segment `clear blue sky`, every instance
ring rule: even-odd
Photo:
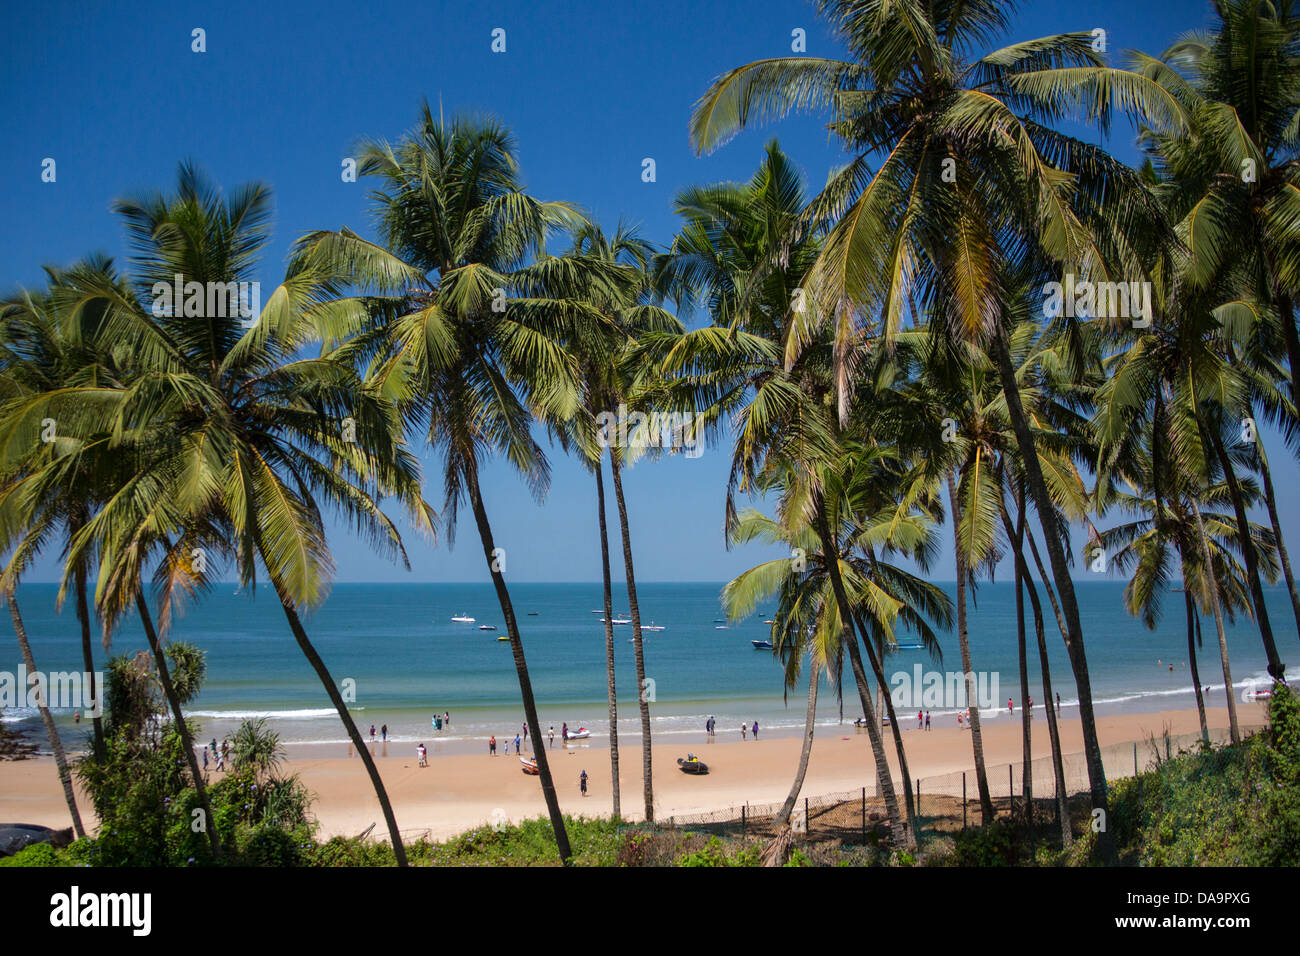
[[[685,128],[691,107],[717,73],[753,59],[790,53],[791,30],[806,29],[809,54],[839,55],[812,7],[796,0],[629,3],[584,2],[372,4],[314,3],[131,4],[53,3],[8,8],[0,20],[4,42],[0,106],[7,128],[0,174],[0,288],[40,283],[43,263],[65,265],[95,250],[126,260],[127,251],[109,204],[116,197],[172,185],[178,161],[192,157],[223,187],[258,179],[273,186],[278,219],[262,282],[267,290],[280,280],[289,243],[308,229],[348,226],[369,234],[367,184],[340,182],[340,163],[361,135],[395,139],[412,125],[422,96],[448,110],[493,112],[516,131],[525,181],[537,197],[570,200],[610,227],[622,216],[641,223],[649,238],[666,244],[674,232],[671,197],[687,183],[747,178],[773,135],[802,166],[813,189],[843,157],[815,119],[797,118],[743,135],[710,157],[694,157]],[[726,451],[710,449],[698,460],[671,459],[634,467],[626,479],[639,578],[647,580],[723,580],[767,556],[755,549],[726,553],[721,535]],[[506,549],[509,578],[535,581],[600,579],[592,478],[555,452],[552,490],[540,508],[505,467],[488,467],[484,490],[498,541]],[[1053,1],[1024,4],[1006,41],[1072,30],[1107,29],[1111,54],[1130,47],[1158,53],[1184,31],[1209,24],[1209,5],[1189,0],[1149,4],[1103,0],[1085,5]],[[408,538],[413,567],[410,576],[369,553],[340,526],[331,537],[340,580],[478,581],[487,579],[471,521],[463,521],[455,551]],[[1284,514],[1295,514],[1297,468],[1274,440],[1273,455]],[[1114,129],[1107,144],[1119,157],[1133,161],[1132,132],[1126,125]],[[57,161],[57,183],[40,182],[43,158]],[[207,53],[191,53],[191,30],[205,29]],[[644,157],[656,159],[657,183],[640,180]],[[491,53],[491,32],[506,29],[506,53]],[[946,557],[933,576],[952,579],[952,558]],[[52,579],[55,566],[51,557],[32,579]]]

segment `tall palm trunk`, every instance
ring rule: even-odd
[[[1216,570],[1214,565],[1202,515],[1198,504],[1193,497],[1191,504],[1197,527],[1205,571],[1205,581],[1215,622],[1225,683],[1225,690],[1229,717],[1231,741],[1235,744],[1240,743],[1240,732],[1238,726],[1233,687]]]
[[[214,857],[219,860],[223,855],[219,836],[191,735],[172,681],[164,652],[159,640],[144,595],[137,590],[135,598],[137,608],[148,643],[153,654],[165,697],[171,709],[173,720],[180,736],[200,804],[204,814],[204,825]]]
[[[1005,329],[1001,321],[996,321],[992,337],[995,357],[1010,419],[1020,452],[1029,489],[1038,513],[1067,629],[1066,638],[1067,652],[1075,678],[1092,808],[1103,810],[1103,818],[1109,818],[1108,788],[1097,731],[1078,604],[1064,550],[1058,515],[1046,485],[1013,367]],[[1115,854],[1114,834],[1107,825],[1098,834],[1098,849],[1103,861],[1113,861]]]
[[[824,511],[824,501],[820,500],[816,504],[816,521],[835,600],[840,614],[843,640],[847,648],[865,719],[875,767],[879,791],[884,800],[894,843],[908,847],[915,846],[915,836],[901,818],[891,772],[888,765],[868,683],[854,632],[852,608],[844,586],[837,559],[838,551]]]
[[[1025,804],[1026,824],[1032,828],[1033,816],[1032,756],[1031,725],[1032,715],[1029,701],[1024,598],[1024,581],[1020,563],[1016,561],[1014,574],[1017,627],[1018,662],[1022,709],[1022,791]],[[1012,545],[1017,551],[1022,547],[1024,514],[1021,508],[1017,519],[1016,536]],[[998,507],[1006,519],[1005,509]]]
[[[1016,542],[1013,551],[1017,570],[1030,602],[1033,615],[1049,734],[1058,813],[1061,829],[1062,847],[1069,847],[1072,841],[1058,720],[1053,694],[1045,634],[1044,616],[1037,590],[1024,555],[1023,545],[1026,536],[1033,542],[1026,526],[1025,490],[1021,481],[1021,487],[1012,494],[1018,510],[1016,526],[1024,533],[1013,538]],[[1012,537],[1010,518],[1002,508],[1004,527]],[[1044,580],[1044,587],[1050,590],[1050,586]]]
[[[481,494],[476,468],[471,464],[465,471],[465,482],[481,541],[510,641],[521,692],[527,726],[535,742],[542,739],[531,682],[513,606],[502,574],[497,565],[495,543]],[[538,774],[561,861],[565,866],[571,862],[572,852],[549,765],[547,750],[537,745],[535,752]]]
[[[1187,638],[1190,672],[1193,680],[1199,720],[1203,742],[1209,744],[1208,728],[1203,691],[1199,676],[1197,657],[1195,617],[1195,607],[1190,583],[1184,569],[1183,577]]]
[[[271,575],[272,582],[291,630],[300,649],[317,675],[337,712],[353,745],[359,754],[373,786],[388,828],[397,864],[403,867],[407,866],[407,858],[388,795],[373,759],[339,692],[335,682],[307,635],[291,599],[276,576]],[[260,540],[257,547],[261,550]]]
[[[77,616],[80,627],[83,663],[86,674],[94,674],[95,670],[92,647],[91,626],[87,595],[87,578],[85,566],[79,562],[74,571],[74,584]],[[106,758],[107,752],[104,735],[102,718],[103,702],[97,700],[95,710],[101,715],[92,717],[95,760],[102,763]],[[75,534],[75,528],[70,534]]]
[[[1248,582],[1255,610],[1255,616],[1268,661],[1268,673],[1276,680],[1284,680],[1284,664],[1281,660],[1277,650],[1261,584],[1255,543],[1250,533],[1250,526],[1241,489],[1231,462],[1225,450],[1218,430],[1207,423],[1204,430],[1208,437],[1223,470],[1234,512],[1240,540],[1240,549],[1245,560]]]
[[[652,768],[651,727],[643,649],[642,632],[636,586],[630,534],[617,451],[611,448],[610,458],[612,475],[618,510],[630,614],[632,621],[635,668],[638,686],[638,697],[642,739],[643,782],[645,820],[652,823],[654,819],[654,801]]]
[[[598,518],[602,564],[606,651],[607,687],[610,746],[612,811],[614,818],[621,818],[619,755],[617,719],[617,703],[615,673],[611,576],[603,480],[603,455],[597,460],[595,472],[598,501]]]
[[[947,475],[947,484],[951,505],[957,584],[958,637],[964,676],[978,792],[983,823],[987,825],[993,822],[995,813],[988,784],[982,744],[982,739],[976,681],[969,648],[966,593],[967,574],[964,553],[961,549],[959,527],[962,520],[954,475],[950,470]]]
[[[855,615],[855,620],[868,650],[868,657],[876,682],[878,699],[884,714],[888,716],[893,740],[900,765],[900,774],[908,825],[913,835],[919,839],[919,819],[900,726],[892,701],[892,697],[887,691],[887,685],[882,666],[882,657],[877,655],[875,649],[878,645],[869,639],[869,633],[860,615]]]
[[[86,836],[76,802],[74,790],[65,752],[43,693],[37,703],[40,715],[53,752],[56,766],[73,824],[74,833],[78,839]],[[30,676],[38,673],[28,638],[13,591],[9,590],[6,595],[23,662]]]
[[[774,822],[774,826],[778,828],[787,825],[804,782],[814,737],[815,719],[818,691],[819,668],[815,654],[810,654],[810,668],[808,699],[806,712],[804,737],[798,766],[791,789]]]
[[[1273,483],[1262,436],[1256,435],[1256,445],[1257,459],[1263,486],[1265,500],[1276,542],[1280,561],[1287,586],[1297,627],[1297,636],[1300,637],[1300,593],[1297,588],[1279,520]]]

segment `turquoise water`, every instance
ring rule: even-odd
[[[503,622],[490,584],[339,584],[323,607],[304,618],[307,631],[338,684],[355,687],[354,717],[364,732],[387,723],[391,739],[476,746],[490,734],[513,737],[523,721],[510,644],[477,626]],[[750,640],[766,638],[769,604],[749,619],[718,630],[720,584],[647,583],[638,587],[643,621],[666,629],[646,634],[645,653],[655,734],[698,733],[708,715],[715,714],[722,732],[757,719],[765,733],[793,732],[802,726],[806,688],[795,688],[784,701],[781,668],[769,652],[753,650]],[[225,736],[243,716],[268,716],[287,742],[343,742],[343,729],[314,673],[303,658],[270,591],[260,589],[254,599],[225,584],[186,611],[172,633],[207,650],[208,681],[189,711],[203,723],[203,738]],[[600,584],[514,584],[511,589],[543,727],[589,727],[598,742],[607,732],[604,638]],[[1122,582],[1078,582],[1094,698],[1100,713],[1195,707],[1188,670],[1181,594],[1170,593],[1160,628],[1150,632],[1122,610]],[[997,679],[999,691],[991,709],[1004,711],[1007,696],[1019,697],[1013,592],[1009,581],[981,585],[970,622],[973,668]],[[71,606],[54,613],[55,585],[24,585],[17,597],[42,671],[80,670],[79,631]],[[630,626],[615,627],[620,734],[639,735]],[[1264,676],[1265,659],[1254,625],[1243,622],[1228,631],[1234,684]],[[896,651],[886,662],[886,674],[961,670],[955,633],[941,634],[942,662],[920,651]],[[1291,674],[1300,673],[1300,648],[1285,591],[1273,588],[1267,596],[1279,648]],[[1076,696],[1061,639],[1046,604],[1053,683],[1068,711]],[[1210,703],[1223,705],[1223,683],[1212,619],[1203,620],[1205,645],[1198,657],[1202,681],[1218,691]],[[137,651],[147,646],[134,619],[113,638],[113,653]],[[11,633],[0,645],[0,671],[16,672],[20,655]],[[34,711],[11,707],[3,718],[41,733]],[[840,709],[830,687],[821,699],[820,718],[837,723]],[[850,720],[861,712],[848,682],[843,713]],[[1030,664],[1030,694],[1041,703],[1036,654]],[[435,733],[429,719],[449,710],[452,726]],[[88,725],[74,729],[70,710],[57,715],[76,740]],[[628,609],[623,590],[615,595],[615,616]],[[477,619],[475,624],[454,624],[449,618],[464,613]],[[95,629],[97,667],[106,659]],[[931,708],[936,719],[953,709]]]

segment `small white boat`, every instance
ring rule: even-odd
[[[478,630],[483,631],[490,631],[498,629],[495,625],[483,624],[478,626]]]
[[[630,618],[614,618],[611,623],[614,625],[630,625],[632,622]],[[601,617],[600,622],[605,624],[605,619]]]
[[[648,631],[657,632],[665,630],[665,627],[656,625],[652,622],[651,624],[642,626],[642,631]]]
[[[463,613],[450,618],[452,622],[461,623],[475,623],[476,619]]]
[[[723,630],[727,629],[727,625],[715,625],[715,630]]]
[[[751,643],[755,649],[773,649],[773,644],[769,641],[752,640]]]
[[[586,739],[590,737],[590,731],[584,727],[580,727],[577,731],[569,731],[567,739],[568,740]]]

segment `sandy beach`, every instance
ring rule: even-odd
[[[514,821],[545,814],[538,778],[523,775],[517,756],[477,754],[431,754],[428,768],[418,768],[413,745],[376,744],[374,753],[402,830],[412,839],[426,832],[437,840],[502,818]],[[801,738],[790,736],[741,741],[733,730],[709,743],[701,731],[700,738],[654,746],[656,813],[658,818],[784,800],[797,764]],[[316,796],[314,808],[322,836],[358,834],[374,822],[383,830],[381,813],[360,759],[332,747],[336,753],[308,754],[292,748],[284,770],[299,774]],[[868,736],[850,724],[818,729],[803,792],[807,796],[875,787]],[[64,827],[70,823],[51,757],[0,764],[0,820]],[[611,812],[609,749],[601,744],[572,743],[565,749],[558,743],[548,753],[564,813],[601,817]],[[920,732],[904,720],[904,738],[911,774],[918,778],[964,771],[974,766],[969,732],[948,726]],[[1098,732],[1103,747],[1163,734],[1196,733],[1199,724],[1194,709],[1098,717]],[[1001,786],[1006,786],[1005,765],[1021,759],[1020,722],[1004,714],[983,726],[986,763],[990,770],[1002,764]],[[641,748],[625,744],[620,747],[623,814],[626,819],[642,818]],[[676,769],[676,759],[690,748],[711,767],[707,777],[687,776]],[[1082,750],[1079,720],[1064,716],[1061,723],[1065,754]],[[1039,712],[1034,720],[1033,757],[1050,757],[1047,722]],[[1239,718],[1243,727],[1263,722],[1259,705],[1240,705]],[[1208,713],[1211,729],[1228,726],[1225,708]],[[578,777],[585,768],[589,779],[589,796],[579,794]],[[94,816],[84,795],[78,800],[87,823]],[[891,766],[895,763],[892,742],[886,737]]]

